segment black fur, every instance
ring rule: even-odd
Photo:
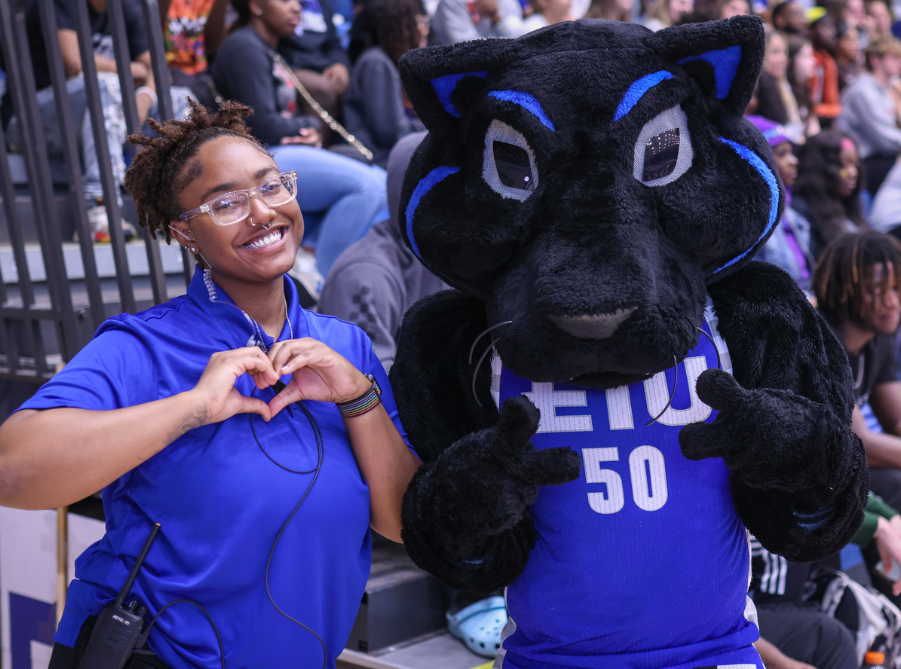
[[[506,365],[519,376],[537,381],[576,380],[584,385],[612,387],[640,380],[682,358],[697,342],[696,325],[703,311],[708,274],[736,255],[755,246],[767,224],[770,193],[753,169],[717,138],[723,136],[749,146],[774,169],[768,143],[735,109],[746,101],[739,88],[757,79],[763,43],[759,19],[747,19],[651,33],[641,26],[596,20],[562,24],[513,40],[487,40],[412,52],[400,62],[406,90],[431,132],[413,156],[401,199],[405,211],[420,178],[437,167],[460,167],[460,171],[435,186],[419,204],[414,227],[421,258],[448,283],[485,301],[489,325],[511,320],[497,345]],[[631,170],[635,139],[646,122],[679,103],[688,117],[696,164],[675,184],[650,189],[634,179]],[[495,118],[524,132],[538,165],[537,190],[524,202],[499,197],[482,179],[484,135]],[[555,317],[614,311],[627,306],[637,310],[604,346],[563,333],[550,319]],[[675,62],[689,54],[740,44],[744,53],[730,94],[723,102],[703,94],[713,79],[713,68],[702,62],[683,67]],[[664,69],[675,77],[649,90],[624,119],[612,121],[620,98],[638,77]],[[490,90],[527,91],[546,106],[557,128],[553,133],[520,107],[489,97]],[[463,78],[450,99],[463,117],[459,120],[445,113],[430,82],[438,76],[488,70],[487,79]],[[717,280],[740,267],[739,263],[715,275]]]
[[[688,458],[723,457],[730,469],[733,500],[744,523],[763,545],[793,561],[804,562],[822,558],[848,542],[860,525],[868,487],[866,456],[859,438],[850,429],[853,402],[851,377],[844,351],[820,315],[786,273],[769,264],[756,262],[736,274],[710,287],[722,335],[728,343],[734,366],[734,379],[714,369],[700,375],[697,391],[701,400],[721,412],[713,423],[687,425],[679,434],[683,452]],[[814,511],[832,503],[835,508],[835,518],[818,532],[808,533],[800,528],[792,511]]]
[[[522,572],[536,537],[528,508],[541,484],[565,483],[579,476],[575,454],[562,450],[536,451],[527,443],[536,422],[522,400],[505,404],[500,419],[491,399],[488,363],[475,364],[493,342],[506,368],[527,379],[605,388],[633,383],[668,368],[697,344],[707,295],[711,297],[733,361],[735,378],[709,370],[698,381],[700,399],[721,411],[715,422],[684,427],[679,438],[687,458],[723,457],[730,469],[733,499],[740,517],[768,549],[797,561],[819,558],[839,550],[859,526],[868,485],[861,442],[849,431],[852,403],[846,357],[826,326],[785,274],[759,263],[749,264],[785,200],[782,185],[765,179],[776,172],[767,142],[741,115],[756,81],[763,55],[762,21],[744,17],[651,32],[639,26],[599,20],[560,24],[515,40],[489,40],[410,52],[400,63],[406,90],[430,133],[412,159],[403,190],[400,222],[408,243],[427,265],[458,290],[435,295],[414,307],[406,316],[391,377],[404,426],[425,463],[405,494],[402,537],[416,563],[458,588],[486,591],[509,584]],[[632,175],[636,141],[645,124],[677,104],[684,111],[694,155],[690,168],[671,184],[649,187]],[[535,190],[521,200],[503,196],[483,178],[485,135],[496,118],[526,138],[537,169]],[[707,61],[683,59],[738,46],[741,56],[726,91]],[[672,76],[647,91],[627,115],[613,120],[623,95],[637,79],[664,70]],[[536,98],[555,127],[552,131],[535,113],[490,94],[513,89]],[[619,310],[629,313],[609,335],[568,324]],[[443,104],[432,82],[443,75],[476,73],[461,79]],[[799,515],[831,508],[831,521],[815,531],[804,530]],[[422,184],[436,169],[443,175],[427,189]],[[724,139],[744,146],[745,158]]]
[[[526,398],[520,397],[505,402],[496,427],[487,428],[458,440],[436,461],[424,465],[416,475],[404,500],[404,516],[419,520],[408,524],[404,537],[414,559],[439,570],[446,582],[458,588],[488,592],[515,580],[525,565],[525,557],[534,544],[535,532],[526,508],[536,500],[539,486],[564,484],[579,477],[582,460],[569,448],[536,450],[528,441],[538,428],[539,412]],[[429,528],[425,533],[418,533],[417,528]],[[440,561],[436,559],[436,547],[440,552]]]

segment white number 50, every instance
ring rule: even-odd
[[[656,511],[665,505],[668,496],[664,456],[660,450],[650,445],[642,445],[633,450],[629,457],[629,466],[633,500],[640,509],[647,511]],[[592,484],[602,483],[606,485],[606,493],[596,492],[587,493],[590,506],[597,513],[612,514],[621,510],[624,505],[624,492],[622,479],[616,471],[600,467],[601,462],[619,461],[618,448],[582,448],[586,482]]]

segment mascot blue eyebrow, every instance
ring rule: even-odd
[[[778,221],[785,198],[767,142],[744,116],[763,58],[763,23],[755,17],[649,31],[639,25],[587,20],[558,24],[514,40],[485,40],[410,52],[399,63],[406,92],[429,133],[412,158],[403,189],[400,223],[408,244],[421,261],[454,288],[419,302],[406,316],[391,377],[403,423],[424,463],[403,499],[403,537],[412,559],[456,588],[484,593],[505,586],[510,619],[497,664],[505,669],[667,669],[716,666],[764,667],[752,644],[759,636],[748,598],[749,531],[769,550],[794,561],[811,561],[837,552],[861,524],[867,488],[866,457],[851,425],[851,379],[844,351],[802,293],[781,269],[752,260]]]

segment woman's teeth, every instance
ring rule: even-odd
[[[283,232],[283,228],[279,228],[266,236],[249,244],[245,244],[243,248],[252,249],[259,249],[273,244],[281,239]]]

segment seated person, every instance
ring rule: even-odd
[[[866,187],[871,194],[875,195],[901,151],[901,129],[898,124],[901,119],[901,108],[898,104],[898,96],[894,88],[897,78],[901,73],[901,41],[891,38],[869,43],[865,50],[866,71],[859,73],[854,81],[842,93],[842,111],[838,121],[838,128],[848,133],[858,145],[860,156],[864,164],[867,178]]]
[[[533,12],[524,22],[525,30],[529,32],[543,27],[572,19],[571,12],[571,0],[530,0]],[[621,10],[619,2],[608,3],[611,14],[620,12],[619,17],[612,20],[624,20],[625,10]],[[589,10],[588,18],[609,18],[605,17],[596,17],[591,14],[591,8],[601,9],[601,3],[595,3]]]
[[[772,23],[776,30],[788,34],[798,34],[803,35],[807,33],[807,22],[804,13],[804,8],[801,3],[796,0],[786,0],[775,5],[772,10]]]
[[[655,32],[666,27],[676,25],[685,18],[690,16],[695,4],[693,0],[657,0],[648,14],[644,15],[643,25],[649,29]]]
[[[843,235],[867,229],[861,194],[863,189],[864,173],[855,142],[842,132],[835,130],[826,130],[809,139],[800,151],[798,173],[792,190],[791,207],[805,218],[810,224],[810,250],[814,258],[818,259],[827,245]]]
[[[819,118],[821,126],[825,129],[830,127],[841,112],[841,105],[838,86],[838,70],[833,55],[837,46],[837,34],[835,21],[823,8],[815,7],[807,15],[812,19],[809,28],[809,34],[814,50],[816,65],[813,75],[810,80],[809,85],[812,96],[813,112]]]
[[[444,282],[425,268],[403,241],[398,221],[398,212],[403,178],[412,153],[427,133],[422,132],[409,135],[400,141],[392,151],[388,160],[388,192],[389,218],[375,225],[365,237],[343,252],[327,276],[317,308],[318,313],[333,315],[358,325],[372,340],[373,350],[387,371],[393,363],[396,351],[396,341],[403,317],[409,307],[422,298],[447,288]]]
[[[161,0],[159,7],[162,20],[167,62],[173,86],[188,89],[192,97],[211,110],[217,107],[215,91],[208,65],[224,39],[226,32],[226,11],[229,0]],[[176,108],[175,117],[179,118],[183,115]]]
[[[788,129],[788,134],[797,141],[803,141],[803,127],[798,103],[792,91],[788,78],[788,42],[785,34],[772,30],[766,34],[766,49],[762,72],[758,81],[757,99],[758,103],[755,114],[780,124]]]
[[[69,103],[75,125],[80,132],[79,146],[82,154],[84,194],[95,241],[109,241],[109,226],[105,207],[101,204],[103,196],[99,165],[87,102],[72,0],[52,0],[57,26],[57,37],[62,55]],[[124,149],[126,125],[113,45],[111,18],[106,10],[106,0],[73,0],[86,4],[91,28],[102,108],[114,184],[118,190],[123,182],[125,171]],[[25,20],[36,88],[40,120],[50,159],[63,163],[64,149],[54,98],[38,3],[32,0],[26,9]],[[131,62],[131,73],[137,86],[136,99],[139,123],[143,123],[156,106],[157,100],[144,21],[139,8],[125,1],[122,5]],[[4,124],[10,151],[20,152],[23,138],[19,120],[14,115],[12,97],[8,91],[0,108],[0,118]],[[134,236],[134,226],[124,224],[127,239]]]
[[[898,291],[898,278],[901,271],[901,244],[893,237],[873,230],[842,236],[826,248],[816,268],[814,286],[818,308],[847,352],[854,385],[853,391],[856,402],[852,418],[852,429],[861,438],[868,457],[870,488],[894,509],[901,508],[901,386],[896,355],[895,334],[901,319],[901,302]],[[859,406],[868,401],[884,433],[872,432],[866,424]],[[871,554],[867,565],[872,567],[876,564]],[[874,585],[879,588],[879,579],[873,578]]]
[[[768,668],[783,667],[787,669],[856,669],[860,666],[855,637],[858,625],[852,603],[842,598],[832,615],[827,614],[812,596],[817,589],[813,580],[820,564],[835,572],[838,565],[838,557],[818,563],[795,563],[766,550],[752,536],[752,582],[749,592],[754,601],[757,612],[762,643],[754,644]],[[878,555],[886,574],[890,572],[894,563],[901,564],[901,516],[871,492],[866,508],[864,524],[851,542]],[[901,594],[901,581],[889,584],[885,577],[880,576],[883,585],[890,586],[893,595]]]
[[[897,159],[874,197],[868,220],[870,227],[883,232],[891,232],[901,226],[901,163]]]
[[[296,93],[287,82],[273,57],[278,40],[291,34],[300,20],[300,0],[232,0],[239,15],[237,26],[223,43],[212,66],[212,74],[218,90],[225,97],[253,107],[254,115],[248,120],[252,133],[270,148],[281,170],[297,172],[299,181],[298,200],[304,212],[324,213],[318,228],[307,231],[307,237],[316,236],[316,261],[319,272],[325,275],[343,250],[363,236],[372,224],[383,218],[386,209],[385,174],[383,169],[322,149],[317,119],[297,115]]]
[[[523,20],[522,7],[518,0],[439,0],[432,19],[428,43],[434,45],[449,44],[489,37],[516,37],[526,32]]]
[[[352,28],[350,53],[354,65],[353,72],[344,103],[344,117],[347,130],[373,152],[373,163],[386,167],[389,153],[398,140],[411,133],[425,129],[406,101],[397,65],[399,58],[408,51],[425,45],[428,33],[427,20],[421,0],[369,0],[358,15]]]
[[[835,56],[835,60],[838,72],[839,91],[842,92],[857,79],[863,67],[863,55],[861,43],[867,35],[861,31],[863,30],[846,23],[837,25],[837,38]]]
[[[813,110],[813,99],[810,85],[810,81],[817,67],[813,47],[809,39],[801,35],[787,33],[788,55],[789,59],[786,74],[793,95],[797,103],[805,140],[816,135],[821,132],[819,121]]]
[[[715,15],[715,19],[727,19],[732,17],[745,15],[749,16],[753,14],[749,0],[720,0],[717,4],[717,11]]]
[[[580,6],[584,4],[584,0],[558,0],[554,3],[550,0],[545,0],[544,4],[567,5],[567,10],[566,14],[568,19],[575,20],[581,18],[597,18],[627,22],[632,22],[633,3],[629,0],[591,0],[583,10]],[[558,16],[562,14],[561,8],[557,10]],[[536,12],[540,9],[533,4]]]
[[[886,1],[880,0],[869,0],[865,3],[866,17],[865,22],[869,39],[872,41],[883,39],[888,37],[892,37],[892,14]]]
[[[769,239],[757,255],[757,259],[775,264],[785,270],[805,292],[810,292],[812,275],[815,262],[809,250],[810,238],[810,223],[791,207],[791,189],[798,174],[798,159],[794,156],[792,143],[782,126],[760,116],[748,116],[769,142],[778,171],[786,190],[786,202],[780,222]]]
[[[331,114],[336,114],[340,108],[340,100],[349,85],[349,59],[342,47],[333,22],[334,11],[328,0],[302,0],[301,22],[279,42],[277,49],[315,100]],[[312,109],[306,109],[307,113],[312,113]]]

